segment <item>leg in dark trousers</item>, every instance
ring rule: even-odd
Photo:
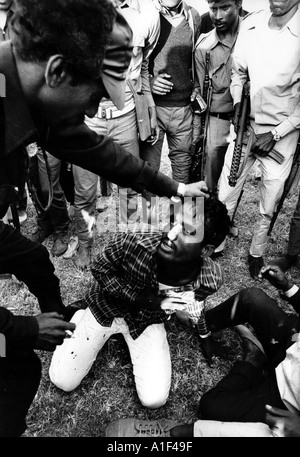
[[[237,362],[233,367],[230,373],[226,376],[213,388],[204,394],[200,401],[198,413],[198,417],[202,419],[226,421],[249,422],[265,422],[266,416],[265,404],[269,404],[282,409],[286,409],[281,399],[277,385],[275,370],[271,371],[265,379],[260,371],[249,362]]]
[[[26,416],[38,389],[41,377],[41,362],[37,355],[32,350],[26,354],[14,355],[11,354],[6,357],[0,358],[0,370],[1,374],[0,379],[0,437],[18,437],[22,435],[26,429]]]
[[[246,288],[219,305],[211,309],[206,312],[206,318],[207,324],[211,331],[217,331],[240,324],[248,323],[252,326],[257,337],[263,346],[271,366],[276,367],[285,357],[286,348],[290,346],[294,327],[298,332],[299,326],[299,320],[297,314],[288,315],[277,305],[276,301],[270,298],[265,292],[258,288]]]
[[[44,312],[56,311],[64,315],[65,308],[61,299],[59,281],[54,272],[54,267],[49,258],[49,254],[46,248],[38,243],[35,243],[25,237],[17,230],[11,226],[0,221],[0,274],[5,273],[10,273],[16,276],[17,279],[25,283],[32,294],[37,297],[41,311]]]
[[[223,378],[215,387],[202,396],[199,407],[198,416],[203,419],[227,421],[254,422],[265,422],[265,405],[269,404],[275,407],[286,409],[281,399],[278,389],[275,371],[275,367],[285,358],[286,348],[292,343],[291,339],[294,329],[299,329],[298,315],[294,314],[289,317],[265,292],[257,288],[244,289],[221,304],[206,312],[206,318],[208,326],[212,331],[216,331],[241,324],[249,323],[253,328],[264,349],[269,361],[270,369],[266,376],[263,376],[262,371],[247,361],[237,362],[228,375]]]

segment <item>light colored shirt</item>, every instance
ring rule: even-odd
[[[285,358],[276,368],[276,374],[277,382],[281,398],[283,402],[290,411],[300,413],[300,333],[294,335],[295,343],[287,349]]]
[[[287,24],[280,30],[273,30],[269,28],[270,11],[264,10],[252,13],[242,21],[239,34],[232,57],[233,59],[231,92],[235,104],[241,100],[243,84],[249,75],[250,81],[250,89],[251,111],[250,116],[256,124],[270,126],[270,130],[276,127],[279,134],[284,136],[293,131],[300,128],[300,29],[300,10],[299,5],[297,11]]]
[[[220,113],[227,113],[233,111],[233,100],[230,92],[231,78],[232,54],[237,37],[239,28],[239,26],[235,35],[227,38],[221,41],[215,28],[206,34],[202,34],[197,41],[195,51],[195,65],[197,77],[202,92],[204,83],[206,69],[206,53],[210,52],[209,77],[211,78],[212,88],[212,95],[210,111]]]
[[[153,4],[151,0],[124,0],[118,9],[127,21],[133,32],[133,55],[129,66],[127,75],[133,82],[138,91],[143,91],[147,98],[148,107],[154,107],[155,105],[151,92],[149,78],[149,57],[155,46],[158,40],[160,31],[160,22],[159,13],[157,9]],[[134,108],[134,101],[132,93],[128,85],[126,85],[125,104],[123,110],[118,114],[122,115]],[[115,112],[119,111],[111,100],[102,100],[100,105]]]

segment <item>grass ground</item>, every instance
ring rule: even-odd
[[[216,359],[212,368],[208,367],[201,351],[198,340],[192,332],[182,327],[174,319],[167,323],[167,330],[171,353],[173,371],[170,395],[166,405],[156,410],[147,410],[140,403],[136,395],[132,369],[127,347],[121,335],[111,338],[98,356],[90,372],[76,390],[70,393],[64,393],[51,384],[48,375],[48,370],[51,357],[50,353],[38,351],[43,363],[43,373],[40,387],[28,415],[26,437],[101,437],[109,421],[124,417],[137,417],[141,419],[167,418],[182,422],[193,422],[197,417],[197,407],[202,394],[216,384],[229,370],[237,356],[241,354],[240,340],[234,330],[225,330],[221,336],[226,343],[231,360]],[[219,260],[224,272],[224,283],[220,290],[207,300],[207,307],[213,307],[243,287],[254,286],[262,287],[270,295],[278,300],[279,305],[288,312],[293,311],[285,302],[281,301],[276,290],[267,283],[258,283],[251,279],[247,265],[247,258],[254,222],[258,208],[258,185],[252,172],[246,183],[243,197],[236,215],[236,222],[241,232],[238,238],[228,240],[224,257]],[[60,279],[63,299],[66,304],[81,298],[90,285],[92,278],[90,274],[77,271],[71,260],[61,258],[52,258],[57,274]],[[25,314],[34,315],[39,313],[37,302],[24,285],[11,279],[0,281],[0,304],[7,307],[16,314]],[[290,220],[299,195],[295,195],[286,200],[273,231],[265,256],[266,260],[282,255],[286,250]],[[94,254],[100,251],[109,238],[109,233],[103,231],[99,218],[103,217],[103,213],[99,216],[95,234]],[[35,212],[31,202],[28,209],[28,218],[22,227],[22,233],[28,234],[34,231],[35,221]],[[299,283],[299,268],[294,268],[288,273],[295,282]],[[163,171],[169,174],[170,170],[165,150],[163,164]],[[51,236],[44,244],[50,249],[52,242]]]

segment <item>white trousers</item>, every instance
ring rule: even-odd
[[[158,408],[166,403],[169,393],[171,382],[171,362],[168,342],[164,324],[153,324],[147,327],[143,333],[135,340],[130,335],[128,326],[123,318],[115,318],[111,327],[103,327],[96,320],[89,308],[76,312],[70,322],[76,323],[76,328],[71,338],[66,338],[63,344],[55,348],[49,370],[50,379],[56,386],[65,391],[71,391],[78,387],[82,380],[89,372],[99,352],[112,334],[122,333],[129,349],[138,397],[144,406],[150,408]]]
[[[231,187],[228,182],[232,160],[234,145],[233,140],[229,145],[226,155],[219,183],[219,199],[226,205],[230,218],[233,215],[237,202],[239,196],[242,190],[249,171],[256,161],[260,163],[261,175],[259,209],[259,215],[255,225],[250,250],[250,254],[257,257],[262,256],[267,246],[268,238],[268,231],[273,214],[282,195],[285,182],[290,172],[299,134],[299,129],[287,135],[275,144],[275,149],[279,152],[284,155],[285,159],[281,165],[271,158],[258,156],[251,153],[251,142],[248,143],[247,149],[249,153],[248,157],[245,161],[235,187]],[[255,133],[263,133],[269,130],[264,127],[252,123],[251,127]]]
[[[194,437],[273,437],[271,430],[268,425],[263,423],[257,422],[250,423],[244,422],[225,422],[210,420],[199,420],[194,423]]]

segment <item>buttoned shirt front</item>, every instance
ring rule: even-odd
[[[197,41],[195,51],[195,67],[198,80],[201,90],[203,90],[206,68],[206,53],[209,52],[210,58],[209,60],[208,73],[211,80],[212,87],[211,112],[226,113],[233,111],[233,101],[230,91],[232,58],[232,54],[239,30],[239,26],[235,34],[223,40],[220,39],[216,30],[214,29],[206,34],[202,34]]]
[[[140,292],[149,287],[158,293],[159,289],[155,252],[161,240],[161,233],[117,233],[94,262],[92,273],[96,281],[86,297],[86,301],[97,321],[103,326],[111,326],[113,319],[119,317],[124,318],[134,339],[142,333],[146,327],[152,324],[165,322],[170,316],[160,309],[149,309],[145,302],[145,308],[141,308],[136,305],[135,300]],[[201,267],[198,276],[193,283],[196,299],[200,301],[216,291],[221,285],[223,280],[220,266],[209,258],[203,258]]]
[[[233,54],[233,67],[231,91],[235,104],[241,100],[243,85],[249,75],[250,81],[251,117],[258,125],[269,126],[270,130],[276,127],[279,134],[284,136],[300,127],[300,10],[299,4],[297,11],[287,24],[280,30],[273,30],[268,26],[271,15],[269,11],[262,10],[251,14],[243,20]]]

